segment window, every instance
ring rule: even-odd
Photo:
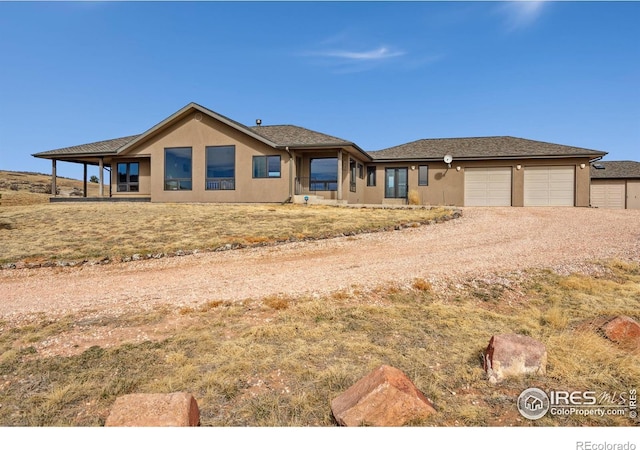
[[[253,178],[277,178],[281,177],[281,157],[278,155],[273,155],[269,156],[253,156]]]
[[[420,165],[418,169],[418,185],[421,186],[428,186],[428,166],[424,165]]]
[[[385,198],[407,198],[407,180],[408,168],[385,168]]]
[[[192,147],[177,147],[175,148],[165,148],[165,190],[192,190]]]
[[[235,190],[235,146],[206,146],[206,180],[205,184],[206,190]]]
[[[311,191],[337,191],[338,167],[338,158],[312,158],[310,161],[310,174],[309,187]]]
[[[372,166],[368,166],[367,169],[367,186],[376,186],[376,167]]]
[[[364,166],[362,164],[358,164],[358,176],[360,179],[364,179]]]
[[[350,160],[350,191],[352,192],[356,192],[356,163],[354,160]]]
[[[135,162],[129,162],[125,163],[117,163],[117,192],[139,192],[139,163]]]

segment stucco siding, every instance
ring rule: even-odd
[[[281,202],[288,199],[290,190],[289,166],[291,162],[288,153],[271,147],[205,115],[193,113],[132,148],[127,153],[126,158],[138,155],[149,155],[151,179],[149,188],[152,202]],[[205,147],[210,146],[228,146],[235,145],[235,190],[206,190],[206,156]],[[192,190],[165,190],[165,148],[190,147],[192,151]],[[277,155],[281,157],[280,178],[253,178],[253,156]]]
[[[511,205],[516,206],[524,206],[524,171],[527,166],[543,167],[548,166],[575,166],[575,206],[589,206],[589,191],[590,187],[589,162],[587,158],[562,158],[556,159],[487,160],[483,161],[474,161],[454,160],[449,168],[442,162],[376,162],[368,166],[376,166],[376,187],[365,186],[365,203],[377,204],[386,202],[384,188],[386,168],[403,167],[408,167],[408,191],[417,191],[421,204],[430,205],[441,205],[464,206],[465,186],[465,171],[468,169],[498,167],[510,167],[512,172],[511,195]],[[418,186],[419,165],[428,165],[428,186]],[[579,164],[585,164],[585,168],[581,168]]]

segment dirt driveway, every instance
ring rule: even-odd
[[[55,315],[86,310],[107,310],[112,314],[164,304],[192,307],[213,300],[231,300],[262,297],[277,294],[302,294],[321,295],[331,291],[355,287],[366,288],[389,283],[410,283],[417,277],[429,280],[436,288],[458,279],[539,267],[574,270],[591,261],[612,258],[640,261],[640,211],[628,210],[620,211],[577,208],[464,208],[462,218],[442,224],[312,242],[291,244],[99,266],[6,270],[0,271],[0,318],[11,320],[40,312]]]

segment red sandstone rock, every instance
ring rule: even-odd
[[[640,348],[640,324],[633,319],[627,316],[618,316],[609,321],[600,328],[608,339],[617,343],[634,348]]]
[[[341,426],[401,426],[413,420],[422,419],[435,412],[433,405],[416,387],[402,371],[389,366],[383,365],[361,379],[331,402],[331,407],[334,417]]]
[[[182,392],[166,394],[130,394],[117,398],[110,414],[106,421],[105,426],[112,427],[175,427],[199,426],[199,409],[196,401],[191,394]]]
[[[491,383],[497,383],[506,378],[531,374],[545,375],[546,371],[547,356],[546,347],[541,343],[527,336],[515,334],[493,335],[490,340],[484,356],[483,365],[486,372]]]

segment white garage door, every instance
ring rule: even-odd
[[[600,208],[619,209],[625,209],[626,184],[624,180],[592,180],[591,189],[591,206]]]
[[[464,201],[464,206],[511,206],[512,190],[512,169],[509,167],[501,167],[497,168],[469,168],[465,169],[465,178]]]
[[[524,206],[574,206],[575,174],[575,170],[574,166],[552,166],[548,167],[526,167],[524,173]]]

